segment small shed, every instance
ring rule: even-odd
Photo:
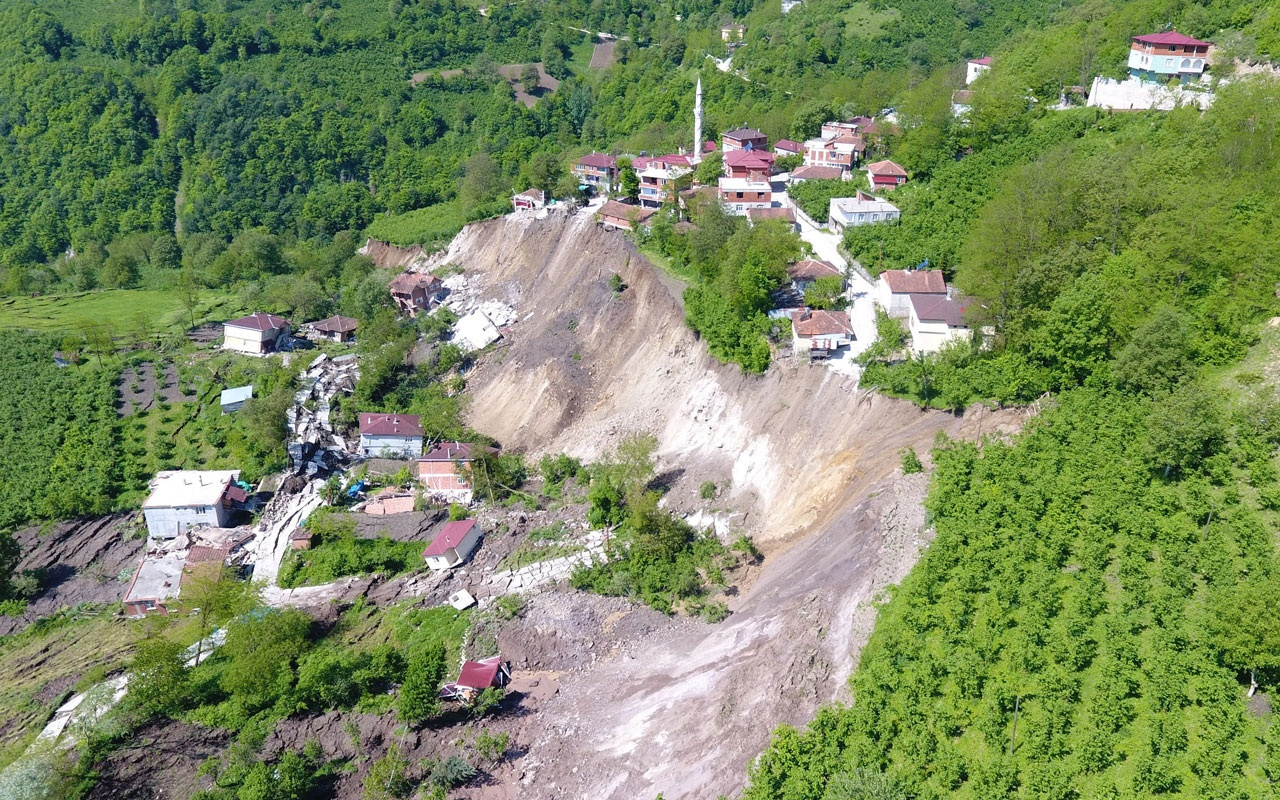
[[[501,656],[497,655],[478,661],[464,661],[457,681],[444,685],[441,691],[441,698],[471,703],[482,691],[491,688],[503,689],[511,680],[510,670],[502,661]]]
[[[424,552],[423,557],[430,568],[437,570],[445,570],[450,569],[464,562],[479,543],[480,531],[474,519],[449,521]]]
[[[221,410],[223,414],[229,414],[241,410],[247,400],[253,398],[253,385],[239,387],[226,389],[221,392],[220,400]]]
[[[298,527],[289,535],[289,541],[291,549],[296,550],[305,550],[311,548],[312,535],[305,527]]]

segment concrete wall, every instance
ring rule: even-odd
[[[415,458],[422,455],[422,437],[386,436],[374,436],[362,434],[360,438],[360,447],[363,455],[376,457],[386,455],[390,456],[395,455]]]
[[[145,508],[144,515],[151,538],[164,539],[173,538],[191,528],[201,525],[219,527],[226,527],[233,513],[230,509],[225,509],[220,504],[215,506],[171,508]]]

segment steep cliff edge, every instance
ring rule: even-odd
[[[588,214],[543,213],[514,215],[468,226],[436,260],[461,265],[484,296],[513,304],[519,318],[497,353],[485,359],[469,377],[470,424],[510,446],[535,454],[563,452],[590,459],[608,450],[628,431],[649,431],[659,436],[661,466],[675,481],[667,502],[693,509],[699,484],[706,479],[730,489],[718,502],[744,513],[744,526],[764,542],[788,538],[806,529],[895,469],[903,446],[926,450],[939,429],[958,436],[976,436],[1008,426],[1017,416],[978,409],[961,417],[916,409],[912,404],[857,390],[851,379],[798,360],[781,360],[763,376],[745,376],[736,366],[717,363],[685,323],[677,286],[642,257],[622,234],[599,231]],[[615,272],[627,286],[617,294],[609,286]]]

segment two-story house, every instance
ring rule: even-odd
[[[264,312],[258,312],[248,316],[224,322],[224,334],[223,349],[254,355],[263,355],[274,352],[283,341],[289,338],[290,324],[286,319]]]
[[[829,202],[829,213],[828,226],[836,232],[843,232],[846,228],[868,224],[897,221],[901,215],[899,209],[887,200],[875,197],[859,190],[854,198],[832,198]]]
[[[766,151],[768,150],[768,137],[758,130],[746,128],[737,128],[722,134],[722,150],[726,154],[734,150],[744,150],[748,149]]]
[[[767,151],[750,149],[752,150],[736,150],[725,153],[723,158],[724,172],[727,177],[747,179],[758,181],[768,181],[772,173],[777,156]]]
[[[749,178],[733,178],[726,177],[719,179],[718,188],[720,199],[730,213],[744,217],[750,209],[769,208],[772,204],[772,186],[767,180],[753,180]]]
[[[612,192],[618,178],[618,166],[616,156],[600,153],[592,153],[575,160],[572,171],[581,186],[592,188],[598,191]]]
[[[428,311],[438,299],[444,285],[436,276],[413,272],[405,272],[397,276],[390,282],[389,287],[393,300],[400,311],[414,317],[418,313]]]
[[[384,457],[417,458],[422,454],[423,430],[418,415],[375,413],[362,412],[358,416],[360,438],[359,443],[360,453],[367,457]]]
[[[1128,61],[1130,76],[1140,80],[1166,83],[1175,78],[1184,83],[1201,78],[1208,66],[1209,42],[1201,41],[1173,30],[1166,32],[1133,36]]]
[[[867,169],[871,190],[891,190],[907,181],[907,172],[903,167],[889,160],[883,160],[868,165]]]

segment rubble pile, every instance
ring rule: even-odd
[[[340,392],[348,394],[353,393],[359,373],[356,354],[350,354],[331,359],[322,353],[308,367],[302,377],[303,387],[295,394],[294,403],[287,412],[288,425],[291,435],[288,451],[294,469],[311,477],[330,473],[347,459],[349,443],[334,430],[330,417],[333,398]]]

